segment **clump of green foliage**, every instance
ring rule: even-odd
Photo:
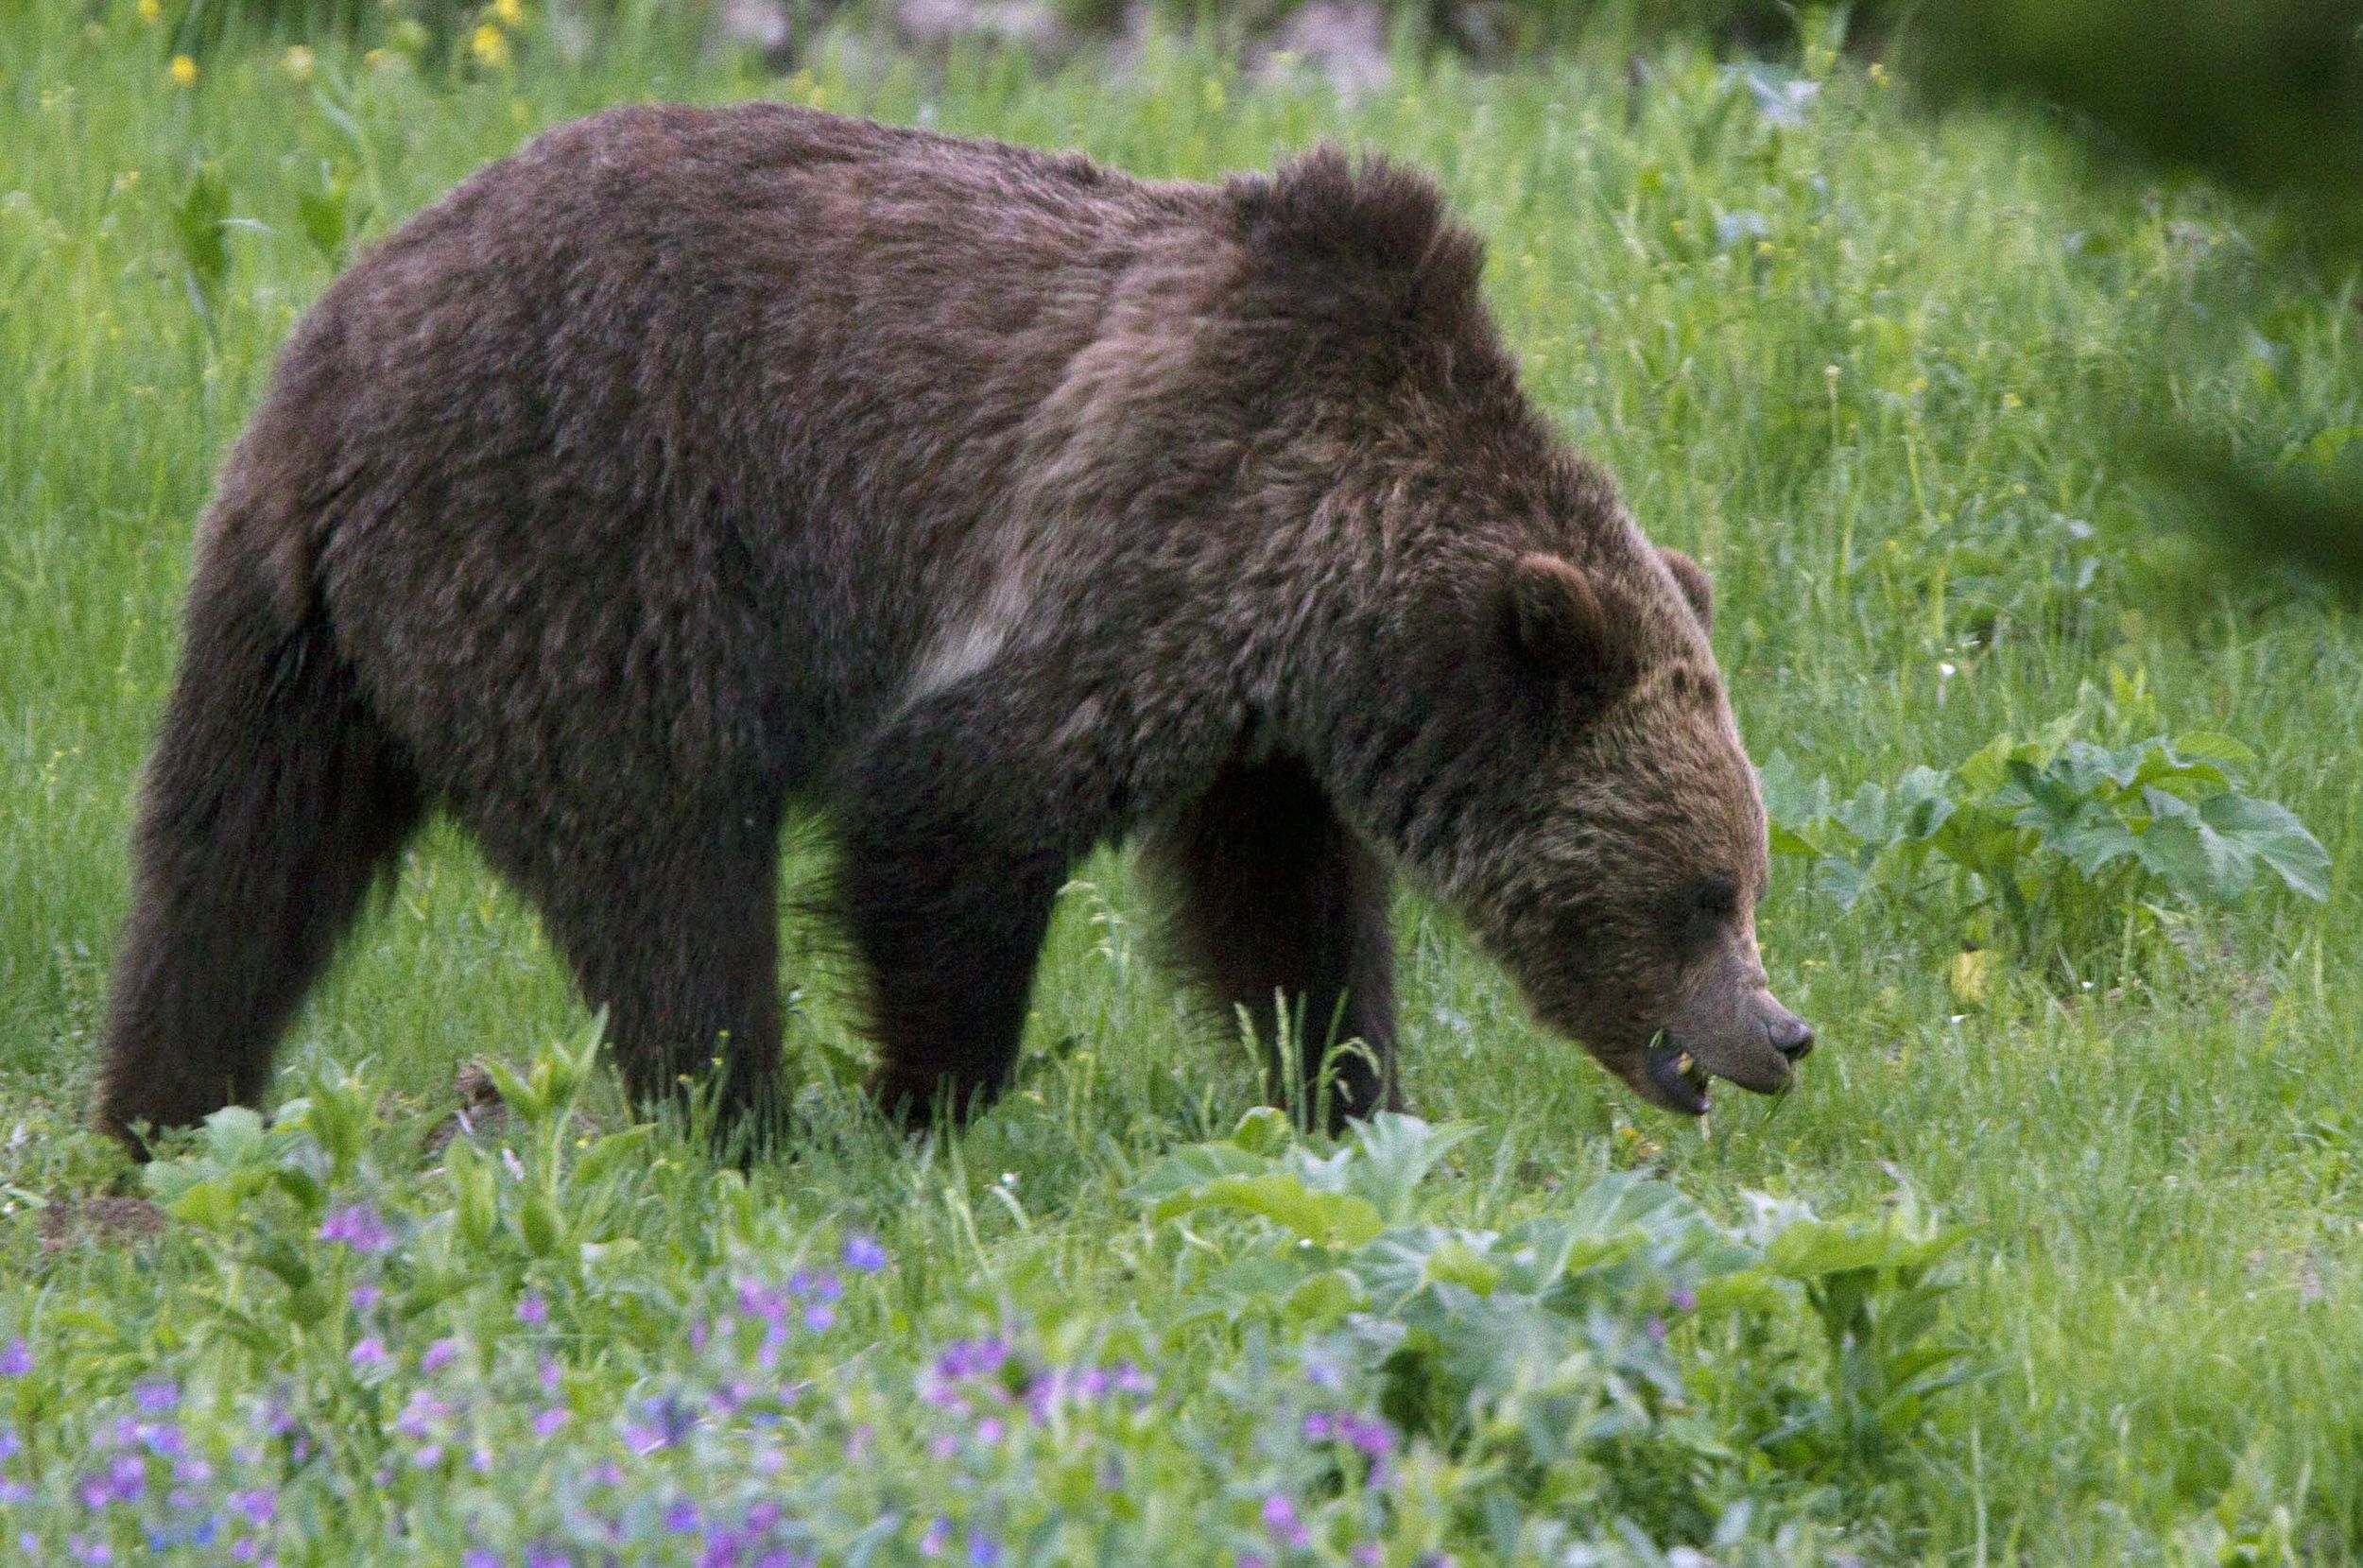
[[[1439,1222],[1427,1179],[1472,1131],[1382,1114],[1339,1146],[1302,1143],[1274,1111],[1251,1113],[1231,1139],[1178,1150],[1142,1175],[1151,1252],[1179,1268],[1185,1308],[1163,1327],[1064,1310],[1053,1300],[962,1291],[906,1324],[892,1294],[898,1261],[873,1236],[802,1230],[757,1208],[735,1173],[712,1174],[688,1204],[655,1127],[588,1130],[581,1095],[596,1066],[596,1032],[517,1069],[486,1062],[508,1115],[500,1132],[453,1138],[418,1180],[369,1080],[323,1060],[271,1122],[229,1109],[146,1174],[198,1283],[167,1338],[136,1361],[110,1355],[107,1326],[67,1315],[0,1320],[0,1529],[43,1560],[330,1560],[349,1552],[423,1562],[922,1563],[957,1546],[969,1560],[1426,1564],[1473,1547],[1509,1560],[1650,1564],[1666,1536],[1710,1540],[1746,1562],[1806,1563],[1829,1532],[1809,1508],[1764,1510],[1743,1501],[1742,1448],[1791,1465],[1907,1445],[1958,1349],[1940,1340],[1927,1275],[1960,1232],[1919,1232],[1891,1216],[1833,1223],[1767,1199],[1747,1234],[1722,1228],[1664,1181],[1613,1174],[1505,1232]],[[1791,1407],[1778,1431],[1728,1431],[1685,1393],[1701,1318],[1746,1318],[1751,1339],[1773,1339],[1804,1302],[1822,1324],[1829,1364],[1819,1386],[1788,1389],[1768,1355],[1763,1382]],[[685,1256],[647,1247],[633,1221],[694,1213]]]
[[[2156,931],[2165,917],[2154,898],[2185,907],[2231,904],[2271,880],[2317,903],[2328,897],[2330,856],[2287,807],[2246,792],[2241,774],[2259,761],[2245,745],[2218,732],[2189,732],[2111,746],[2079,737],[2091,715],[2088,703],[2027,737],[2001,733],[1949,771],[1916,766],[1889,789],[1871,781],[1840,801],[1827,777],[1807,778],[1786,752],[1774,752],[1760,773],[1774,851],[1805,866],[1816,888],[1845,910],[1874,890],[1924,909],[1942,903],[1962,939],[1999,937],[2017,956],[2075,979],[2131,930]]]

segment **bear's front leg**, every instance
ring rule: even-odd
[[[1340,1131],[1347,1119],[1402,1106],[1396,1063],[1391,935],[1387,868],[1340,822],[1318,783],[1301,761],[1285,756],[1225,768],[1209,790],[1158,834],[1147,849],[1171,888],[1180,955],[1229,1017],[1242,1008],[1268,1051],[1274,1098],[1287,1102],[1302,1124]],[[1284,1062],[1276,1049],[1284,1036],[1297,1042],[1296,1060]]]
[[[926,1125],[939,1107],[957,1121],[983,1108],[1005,1087],[1019,1049],[1036,964],[1056,897],[1075,858],[1089,849],[1102,828],[1075,803],[1093,793],[1072,776],[1076,765],[1023,744],[1012,722],[979,693],[965,698],[957,690],[922,701],[871,739],[837,791],[843,854],[837,888],[840,917],[866,971],[871,1030],[880,1054],[870,1086],[883,1110],[914,1127]]]

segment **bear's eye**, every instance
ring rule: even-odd
[[[1694,919],[1705,922],[1718,922],[1733,918],[1737,910],[1737,887],[1728,877],[1715,876],[1696,884],[1690,890],[1687,902],[1687,911]]]

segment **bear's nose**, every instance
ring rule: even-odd
[[[1814,1031],[1802,1019],[1783,1010],[1766,1025],[1767,1034],[1770,1043],[1792,1062],[1802,1060],[1812,1050],[1815,1041]]]

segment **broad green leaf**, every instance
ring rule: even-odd
[[[2259,760],[2254,751],[2233,736],[2216,732],[2188,732],[2175,737],[2172,744],[2177,751],[2186,757],[2203,759],[2245,768],[2256,766]]]
[[[204,1119],[206,1151],[220,1166],[231,1167],[248,1163],[262,1154],[266,1134],[261,1115],[249,1107],[233,1105],[216,1111]]]
[[[1776,750],[1758,772],[1759,790],[1768,819],[1785,828],[1798,829],[1830,816],[1832,790],[1826,778],[1805,779],[1798,764],[1784,751]]]
[[[1457,1284],[1481,1297],[1491,1295],[1502,1278],[1501,1268],[1457,1235],[1447,1237],[1428,1254],[1423,1272],[1423,1281]]]
[[[237,1196],[231,1184],[223,1180],[199,1180],[184,1188],[165,1208],[175,1217],[215,1232],[227,1232],[236,1225],[240,1206]]]
[[[1201,1191],[1214,1181],[1227,1178],[1256,1175],[1271,1170],[1274,1163],[1263,1155],[1250,1152],[1230,1143],[1196,1145],[1174,1151],[1144,1172],[1128,1194],[1134,1201],[1154,1205],[1182,1195]]]
[[[2278,803],[2228,793],[2201,802],[2198,809],[2200,819],[2224,838],[2238,845],[2276,872],[2292,890],[2319,902],[2327,900],[2331,861],[2325,849],[2295,814]]]
[[[1463,1122],[1432,1126],[1417,1117],[1383,1111],[1356,1126],[1354,1137],[1362,1157],[1353,1167],[1351,1189],[1371,1200],[1381,1216],[1389,1224],[1403,1224],[1414,1217],[1417,1188],[1447,1153],[1475,1134],[1476,1127]]]
[[[1288,1295],[1282,1309],[1285,1319],[1319,1332],[1328,1330],[1363,1304],[1364,1293],[1358,1281],[1350,1272],[1335,1268],[1319,1271],[1298,1284]]]
[[[1262,1176],[1223,1176],[1192,1191],[1178,1194],[1156,1205],[1152,1217],[1162,1220],[1201,1208],[1230,1209],[1253,1214],[1276,1222],[1306,1239],[1332,1247],[1358,1247],[1379,1234],[1385,1225],[1370,1200],[1352,1194],[1315,1191],[1295,1174],[1269,1173]]]
[[[2206,823],[2192,803],[2155,788],[2147,788],[2143,797],[2152,813],[2151,825],[2137,838],[2140,861],[2160,877],[2175,894],[2189,900],[2226,901],[2245,889],[2254,875],[2254,855],[2246,848],[2224,837]]]
[[[586,1151],[572,1172],[571,1183],[579,1188],[593,1187],[614,1171],[620,1163],[642,1148],[654,1130],[651,1124],[643,1123],[602,1137]]]
[[[1289,1146],[1293,1140],[1293,1129],[1286,1114],[1274,1107],[1259,1106],[1250,1109],[1240,1117],[1230,1138],[1231,1144],[1256,1156],[1275,1156]]]

